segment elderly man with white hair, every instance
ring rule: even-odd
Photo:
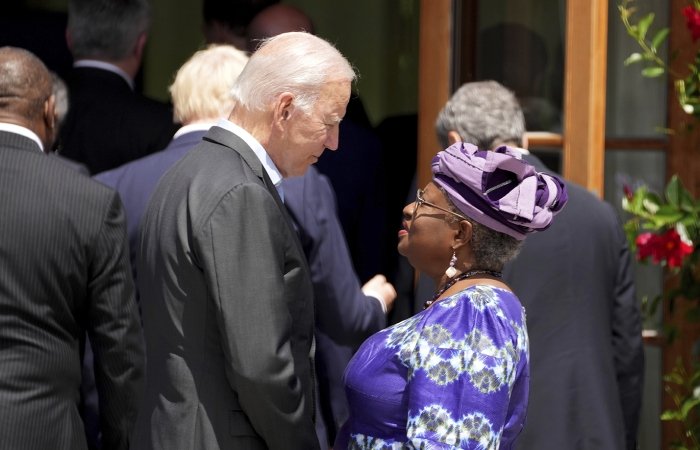
[[[140,291],[147,348],[147,389],[133,442],[135,448],[319,449],[314,427],[314,389],[313,356],[314,308],[311,279],[303,251],[283,203],[282,177],[301,175],[327,149],[337,148],[339,124],[345,112],[355,74],[347,60],[329,42],[304,32],[284,33],[266,41],[251,58],[233,87],[234,106],[229,116],[207,132],[202,143],[190,151],[160,179],[142,222],[140,251],[138,259]]]

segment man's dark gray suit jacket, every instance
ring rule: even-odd
[[[128,449],[128,437],[135,420],[143,382],[143,343],[130,270],[123,210],[118,195],[112,190],[78,173],[60,160],[41,153],[36,142],[18,134],[0,131],[0,306],[0,447],[10,449],[54,449],[77,450],[87,448],[83,426],[78,409],[81,374],[81,347],[87,331],[95,349],[95,374],[100,400],[104,449]]]
[[[134,441],[135,449],[318,449],[314,427],[313,348],[314,307],[311,282],[301,246],[283,204],[257,157],[242,139],[219,127],[213,127],[199,144],[164,175],[152,197],[143,220],[139,264],[139,284],[147,349],[147,386],[145,400],[139,414]]]
[[[521,254],[505,268],[504,277],[526,309],[530,349],[530,395],[525,426],[514,447],[521,450],[600,449],[634,449],[641,405],[643,378],[643,351],[639,305],[635,295],[630,256],[619,219],[612,207],[579,186],[567,182],[569,201],[548,230],[527,236]],[[548,171],[536,157],[527,154],[524,159],[539,171]]]

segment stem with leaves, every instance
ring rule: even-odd
[[[647,41],[647,35],[652,24],[655,18],[655,14],[651,12],[646,15],[637,22],[633,24],[630,20],[636,11],[636,7],[630,6],[633,0],[624,0],[617,6],[620,12],[620,16],[627,32],[638,44],[643,52],[632,53],[624,62],[625,66],[643,61],[647,62],[649,65],[642,70],[642,75],[650,78],[657,77],[667,72],[672,76],[678,78],[680,75],[671,70],[665,61],[659,57],[658,50],[667,38],[670,31],[668,27],[663,27],[656,32],[651,40]]]

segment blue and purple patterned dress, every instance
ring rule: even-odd
[[[527,408],[529,375],[527,334],[524,310],[516,296],[510,291],[487,285],[477,285],[437,302],[417,315],[373,335],[362,345],[346,369],[345,382],[351,415],[340,431],[333,449],[509,449],[523,427]]]

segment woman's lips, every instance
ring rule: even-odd
[[[398,233],[398,237],[400,238],[408,234],[408,231],[404,229],[400,229]]]

